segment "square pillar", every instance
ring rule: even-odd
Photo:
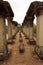
[[[43,59],[43,8],[39,7],[37,9],[37,38],[36,45],[37,43],[36,48],[36,52],[40,59]]]
[[[11,26],[12,28],[12,38],[15,38],[16,31],[16,27],[14,23],[13,22]]]
[[[12,22],[12,18],[11,17],[7,17],[8,25],[8,41],[6,41],[10,44],[13,43],[12,36],[12,25],[11,27],[12,23],[11,20]]]
[[[15,31],[13,22],[11,25],[12,29],[12,36],[14,36],[14,31]]]
[[[33,37],[33,23],[34,17],[32,16],[33,17],[30,16],[28,23],[29,21],[29,44],[31,45],[35,45],[36,43],[36,42]]]
[[[22,28],[23,30],[24,35],[25,34],[26,39],[29,39],[29,23],[26,19],[26,24],[24,21],[24,24]]]
[[[29,26],[29,39],[32,40],[33,38],[33,22],[30,21]]]
[[[37,47],[35,48],[39,47],[38,48],[36,51],[40,58],[43,58],[43,15],[41,15],[37,17],[37,39],[36,44],[37,42]]]
[[[11,22],[11,18],[7,18],[8,24],[8,39],[12,39],[12,33]]]
[[[29,27],[25,25],[23,27],[23,31],[27,39],[29,38]]]
[[[7,56],[8,52],[7,44],[6,40],[6,36],[5,27],[5,18],[4,17],[0,15],[0,60],[2,60]]]

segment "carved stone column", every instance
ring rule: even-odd
[[[28,29],[26,25],[24,25],[23,30],[23,31],[27,40],[28,36],[29,38],[28,33]]]
[[[35,42],[33,38],[33,23],[34,17],[32,16],[28,16],[29,28],[29,43],[33,45],[34,43],[35,45]]]
[[[12,22],[11,26],[12,28],[12,37],[14,40],[17,30],[18,32],[17,26],[14,24],[17,22],[13,21]]]
[[[6,38],[5,25],[5,18],[4,17],[0,15],[0,60],[3,59],[7,56],[8,52],[7,43],[6,42]]]
[[[26,39],[29,39],[29,23],[27,19],[25,23],[24,21],[24,25],[22,27],[23,32],[25,35]]]
[[[13,42],[12,37],[12,26],[11,28],[12,22],[11,23],[12,19],[11,17],[7,17],[8,25],[8,43],[12,43]]]
[[[25,26],[25,30],[27,37],[28,40],[29,38],[29,24],[28,19]]]
[[[36,43],[37,41],[36,52],[40,58],[41,59],[43,59],[43,6],[38,6],[37,11],[37,39]]]
[[[15,26],[13,22],[12,21],[12,26],[11,24],[12,30],[12,36],[13,40],[15,37],[15,33],[16,29],[15,31]]]
[[[11,18],[7,18],[8,24],[8,39],[12,39],[12,33],[11,22]]]
[[[33,21],[29,21],[29,39],[32,40],[33,38]]]
[[[11,24],[12,30],[12,37],[14,34],[14,24],[13,23]]]

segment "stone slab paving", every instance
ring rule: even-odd
[[[24,44],[25,52],[21,54],[20,52],[19,54],[19,43],[20,45],[19,38],[19,33],[17,33],[15,41],[15,44],[13,45],[9,45],[8,48],[11,49],[12,53],[11,56],[8,58],[9,59],[2,62],[0,62],[0,65],[43,65],[43,61],[40,60],[37,56],[38,55],[32,55],[33,49],[34,51],[34,46],[31,46],[27,44],[27,41],[24,36],[23,33],[21,33],[23,40],[22,44],[23,43]]]

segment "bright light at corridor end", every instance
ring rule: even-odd
[[[15,15],[13,20],[17,21],[20,25],[23,21],[27,11],[29,7],[31,2],[36,1],[43,1],[43,0],[5,0],[3,1],[8,1],[10,4],[14,13],[14,15]],[[36,19],[35,17],[34,23],[36,24]]]

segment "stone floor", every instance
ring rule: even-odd
[[[20,37],[19,39],[19,33],[17,33],[16,38],[14,41],[15,41],[15,44],[11,45],[8,45],[8,48],[11,49],[12,52],[10,57],[8,58],[9,59],[1,62],[0,61],[0,65],[43,65],[43,61],[40,60],[37,56],[38,55],[33,55],[34,46],[27,44],[27,41],[29,40],[25,39],[25,35],[24,37],[23,33],[21,33],[23,40],[22,44],[24,44],[25,52],[21,54],[20,52],[19,54],[19,48],[20,42],[19,41]]]

